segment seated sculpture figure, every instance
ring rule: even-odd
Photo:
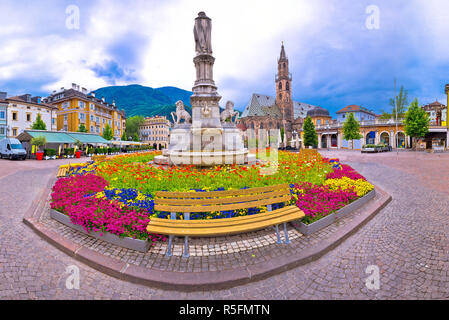
[[[183,102],[180,100],[176,102],[176,113],[175,112],[171,112],[171,115],[174,123],[179,124],[182,119],[186,120],[185,121],[185,123],[191,123],[191,118],[190,114],[186,111]],[[175,116],[176,114],[176,119],[175,120]]]
[[[238,111],[234,111],[234,103],[231,101],[227,101],[225,109],[221,114],[221,121],[224,122],[228,120],[229,118],[231,123],[235,122],[238,118],[239,117],[239,113]],[[234,116],[236,116],[234,120],[233,119]]]

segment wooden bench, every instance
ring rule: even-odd
[[[66,177],[69,172],[71,168],[81,167],[87,165],[87,163],[76,163],[70,164],[70,163],[65,165],[61,165],[58,170],[57,177],[58,178],[62,177]]]
[[[64,177],[66,177],[69,171],[70,167],[70,166],[63,165],[59,167],[57,175],[57,178]]]
[[[91,158],[92,161],[103,161],[105,160],[107,156],[105,155],[93,155]]]
[[[170,219],[151,218],[147,229],[149,233],[169,235],[169,241],[167,255],[171,256],[172,240],[174,236],[185,236],[184,251],[184,256],[188,258],[188,237],[209,237],[230,235],[264,229],[271,226],[275,226],[278,244],[282,243],[279,232],[279,225],[283,224],[286,244],[290,243],[287,231],[286,223],[302,218],[305,214],[295,205],[288,205],[280,209],[272,210],[272,205],[278,203],[285,203],[292,199],[288,183],[283,185],[224,191],[202,192],[170,192],[160,191],[155,193],[155,211],[170,212]],[[254,208],[261,206],[267,206],[267,212],[251,215],[231,218],[196,220],[190,220],[190,213],[226,211],[230,210]],[[176,220],[177,212],[183,213],[183,220]]]

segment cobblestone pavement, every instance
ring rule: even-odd
[[[392,195],[394,200],[353,236],[319,260],[264,280],[225,290],[189,293],[156,289],[121,281],[103,274],[73,259],[47,243],[22,223],[22,217],[32,202],[44,189],[50,177],[56,174],[56,168],[61,162],[52,161],[44,162],[30,161],[20,162],[0,160],[0,299],[239,299],[322,299],[411,299],[422,298],[449,299],[449,178],[449,154],[434,155],[401,152],[396,160],[396,153],[374,154],[362,154],[350,151],[334,151],[323,155],[340,158]],[[369,275],[364,272],[369,265],[377,265],[380,270],[380,290],[368,290],[364,282]],[[67,289],[65,285],[67,276],[66,267],[76,265],[80,270],[80,289]]]

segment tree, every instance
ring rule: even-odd
[[[393,98],[390,99],[390,103],[389,103],[392,108],[392,112],[391,117],[396,120],[396,109],[398,114],[397,118],[403,118],[405,115],[406,109],[406,105],[408,105],[408,92],[406,89],[405,91],[403,86],[400,87],[399,95],[396,97],[397,101],[397,107],[395,107],[395,99]]]
[[[307,117],[304,122],[303,126],[304,136],[304,144],[306,147],[311,146],[316,147],[318,144],[318,136],[316,132],[315,127],[310,117]]]
[[[139,137],[137,133],[138,132],[136,132],[133,137],[133,141],[138,142],[139,142]]]
[[[47,142],[45,136],[38,136],[31,139],[30,144],[36,146],[39,151]]]
[[[35,121],[32,125],[32,129],[35,130],[46,130],[46,125],[44,121],[42,120],[41,115],[42,114],[38,113]]]
[[[143,116],[134,116],[127,119],[126,120],[126,133],[127,137],[134,137],[135,134],[138,134],[139,128],[139,126],[143,124],[145,120]]]
[[[405,115],[404,126],[405,124],[405,131],[407,135],[413,137],[413,150],[416,146],[416,138],[423,138],[428,133],[429,129],[429,124],[430,120],[427,112],[418,105],[418,99],[415,99],[410,105]]]
[[[352,140],[352,148],[353,150],[354,140],[363,138],[362,137],[360,133],[360,128],[359,123],[355,118],[353,113],[349,113],[349,115],[343,125],[343,138],[348,141]]]
[[[81,132],[86,133],[87,131],[86,127],[85,127],[84,123],[82,123],[79,125],[78,132]]]
[[[123,141],[127,141],[126,131],[125,133],[124,131],[121,137],[122,142]]]
[[[110,126],[108,125],[110,124],[106,124],[106,127],[104,128],[102,137],[107,140],[112,140],[113,138],[113,132]]]

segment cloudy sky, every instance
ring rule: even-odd
[[[203,10],[212,20],[212,46],[215,58],[214,77],[224,104],[226,100],[234,100],[238,109],[243,109],[253,93],[275,95],[274,81],[281,42],[284,41],[293,77],[292,92],[295,100],[325,107],[333,113],[346,105],[359,104],[380,113],[382,109],[389,110],[388,99],[394,96],[394,78],[409,91],[410,98],[417,97],[422,105],[438,100],[445,103],[444,85],[449,82],[449,22],[445,8],[448,0],[358,0],[317,0],[311,1],[291,0],[215,0],[116,1],[108,0],[71,1],[43,0],[0,0],[2,23],[0,30],[0,90],[12,95],[28,93],[44,96],[61,87],[68,87],[74,82],[91,90],[110,85],[140,84],[153,87],[174,86],[191,91],[195,75],[192,59],[194,55],[193,24],[198,12]],[[75,14],[79,8],[79,22]]]

